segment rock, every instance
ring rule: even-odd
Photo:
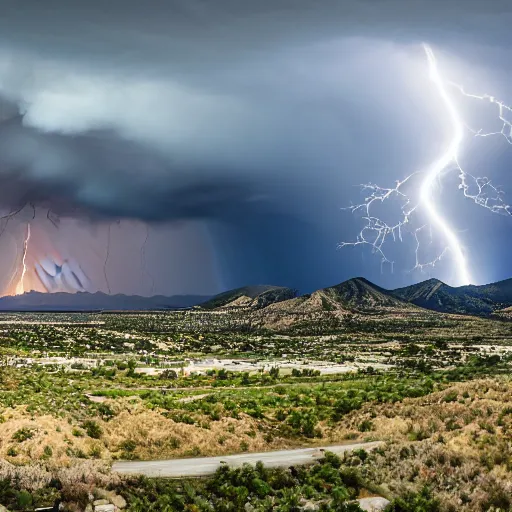
[[[358,503],[361,509],[367,512],[379,512],[383,511],[390,502],[386,499],[382,497],[370,497],[368,498],[363,498],[358,500]]]
[[[107,500],[106,502],[109,503],[114,504],[117,509],[122,509],[126,508],[127,504],[124,498],[112,491],[100,488],[95,489],[95,494],[98,499]]]
[[[0,504],[0,512],[9,512],[9,510],[7,508]]]
[[[93,502],[93,504],[95,507],[103,505],[106,505],[110,503],[108,499],[98,499]]]
[[[93,507],[90,503],[88,504],[87,505],[85,509],[85,512],[95,512],[93,511]]]
[[[94,489],[94,494],[95,498],[99,500],[102,499],[108,499],[109,497],[110,491],[106,491],[108,490],[101,488],[97,487],[99,488]],[[94,501],[94,498],[93,500],[90,501]]]
[[[112,504],[102,504],[104,505],[95,506],[94,511],[95,512],[115,512],[115,506]]]
[[[126,508],[127,504],[125,500],[122,496],[112,493],[109,498],[111,503],[115,505],[118,509],[122,509]]]
[[[314,502],[306,499],[305,498],[301,498],[300,503],[300,510],[309,512],[318,511],[320,507],[319,503]]]

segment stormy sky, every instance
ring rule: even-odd
[[[362,199],[358,184],[372,182],[387,186],[436,159],[449,136],[445,113],[429,82],[422,41],[433,46],[445,76],[478,92],[488,92],[512,103],[511,70],[508,58],[511,44],[512,8],[507,1],[336,0],[217,1],[51,0],[3,0],[0,9],[0,206],[5,213],[32,204],[38,213],[35,221],[31,206],[9,222],[4,240],[0,239],[0,265],[9,276],[18,263],[27,221],[38,232],[28,253],[34,261],[44,258],[49,244],[87,269],[94,288],[115,293],[210,293],[245,284],[271,283],[291,286],[305,292],[361,274],[385,287],[401,286],[432,276],[451,282],[455,270],[449,256],[428,273],[411,272],[412,239],[389,249],[395,264],[393,273],[366,247],[337,249],[340,242],[355,239],[362,222],[342,208]],[[512,219],[493,215],[462,198],[455,181],[448,175],[438,198],[440,208],[461,236],[476,283],[511,277],[507,256]],[[491,177],[507,191],[512,150],[504,140],[488,139],[469,144],[462,156],[470,172]],[[469,121],[479,123],[488,113],[461,102]],[[47,212],[62,220],[57,226],[46,218]]]

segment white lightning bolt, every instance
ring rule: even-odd
[[[16,295],[20,295],[24,293],[24,280],[26,273],[27,269],[26,262],[26,257],[28,249],[28,245],[30,240],[31,231],[30,228],[30,223],[27,223],[27,233],[24,241],[22,259],[22,271],[19,282],[16,287]]]
[[[428,59],[430,74],[430,78],[434,83],[440,95],[450,117],[453,128],[453,136],[449,146],[444,154],[433,164],[421,186],[420,196],[422,205],[427,212],[433,224],[437,225],[447,241],[449,247],[455,260],[459,277],[459,281],[461,285],[470,284],[471,280],[466,261],[460,242],[455,234],[448,224],[437,211],[432,200],[432,194],[435,182],[439,178],[440,174],[452,164],[456,164],[460,170],[460,166],[457,164],[458,158],[458,153],[463,137],[463,124],[460,120],[456,109],[445,89],[444,85],[439,73],[436,59],[430,47],[426,45],[423,45]]]
[[[452,135],[447,149],[427,170],[415,172],[395,184],[394,188],[384,188],[371,183],[362,186],[363,191],[369,192],[363,203],[348,208],[352,213],[362,212],[365,224],[354,242],[342,242],[339,247],[367,244],[381,256],[381,264],[390,263],[393,270],[393,262],[389,260],[384,251],[384,244],[389,239],[402,241],[404,232],[409,226],[416,243],[416,260],[414,268],[422,270],[426,267],[433,267],[449,252],[455,260],[458,284],[469,284],[472,280],[462,245],[454,231],[436,208],[433,197],[437,183],[444,172],[450,170],[457,170],[460,182],[459,186],[465,197],[494,213],[512,215],[512,208],[503,201],[503,191],[493,185],[487,177],[476,177],[464,171],[459,163],[459,151],[464,138],[464,125],[441,77],[435,56],[431,48],[427,44],[423,45],[427,58],[431,80],[440,96],[449,118],[452,128]],[[467,93],[460,85],[449,83],[466,97],[486,101],[498,107],[498,117],[502,124],[501,130],[487,133],[470,129],[474,136],[486,137],[493,135],[501,135],[512,145],[512,123],[506,119],[506,114],[512,115],[512,108],[488,94],[480,95]],[[434,259],[426,263],[420,263],[420,243],[419,234],[428,227],[437,229],[444,238],[446,245]],[[373,206],[391,199],[399,199],[401,215],[397,222],[389,224],[373,213]],[[419,189],[419,198],[414,202],[405,190],[417,176],[423,176]],[[426,214],[430,222],[429,226],[412,227],[413,218],[418,210]],[[472,185],[478,190],[471,194]]]

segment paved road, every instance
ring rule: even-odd
[[[115,462],[112,469],[121,474],[140,474],[150,477],[168,477],[172,478],[185,477],[197,477],[211,475],[224,463],[231,467],[238,467],[246,463],[254,464],[260,460],[268,467],[289,467],[295,465],[307,464],[323,457],[324,450],[339,454],[344,452],[363,448],[368,450],[380,446],[382,442],[378,442],[359,443],[319,447],[255,453],[248,453],[217,457],[212,457],[177,459],[153,461],[137,461]]]

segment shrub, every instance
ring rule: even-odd
[[[361,432],[368,432],[373,430],[373,423],[371,420],[365,419],[359,424],[358,429]]]
[[[389,512],[440,512],[440,503],[438,499],[433,497],[428,487],[424,487],[419,493],[409,493],[392,501],[386,510]]]
[[[33,500],[32,495],[27,491],[23,490],[18,493],[17,497],[17,501],[18,507],[22,510],[27,509],[32,506]]]
[[[176,371],[172,369],[166,369],[161,373],[160,378],[166,380],[174,380],[178,379],[178,375]]]
[[[362,462],[365,462],[367,459],[369,455],[367,451],[363,449],[358,449],[353,451],[353,455],[357,456]]]
[[[287,421],[292,427],[295,431],[307,437],[312,438],[316,436],[320,438],[320,433],[316,427],[318,422],[318,419],[316,415],[313,411],[298,411],[296,410],[291,412],[287,419]]]
[[[279,367],[271,367],[269,371],[269,373],[270,377],[274,378],[278,378],[279,376]]]
[[[72,429],[72,435],[76,437],[83,437],[84,434],[83,431],[75,427],[75,428]]]
[[[100,426],[96,421],[92,420],[86,420],[82,425],[82,427],[86,432],[88,436],[94,439],[98,439],[100,438],[102,434],[102,430]]]
[[[171,437],[169,443],[171,448],[176,449],[178,449],[181,445],[181,440],[175,437]]]
[[[128,452],[134,452],[137,446],[136,441],[129,439],[122,441],[119,446],[119,449]]]
[[[285,420],[287,416],[286,412],[284,410],[280,409],[276,412],[276,419],[281,422]]]
[[[95,445],[91,447],[89,451],[89,455],[94,458],[100,458],[101,456],[101,449],[99,445]]]
[[[21,443],[29,439],[33,438],[35,434],[34,430],[26,427],[25,427],[18,430],[13,434],[12,439]]]
[[[112,409],[108,404],[102,403],[98,405],[97,409],[99,414],[103,419],[108,420],[114,417],[115,415],[114,411]]]
[[[322,462],[329,464],[335,468],[340,468],[342,463],[341,458],[337,455],[332,452],[326,451],[324,455],[324,460],[323,458]]]
[[[457,399],[458,395],[456,391],[454,389],[453,391],[449,391],[443,398],[443,401],[448,403],[451,402],[455,402]]]

